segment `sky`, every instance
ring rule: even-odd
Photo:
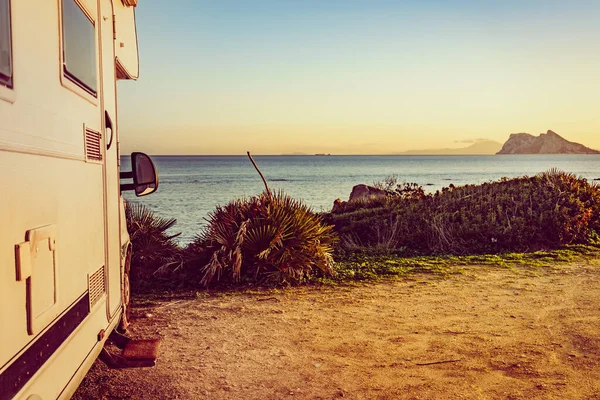
[[[500,1],[478,0],[238,0],[141,0],[136,12],[140,62],[140,80],[119,82],[119,126],[123,153],[142,150],[150,154],[272,154],[310,153],[353,154],[391,154],[414,149],[465,147],[469,141],[480,138],[505,142],[511,133],[524,132],[538,134],[551,129],[566,138],[600,150],[600,0],[508,0]]]

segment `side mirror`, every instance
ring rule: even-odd
[[[140,152],[133,152],[131,155],[131,160],[132,172],[120,172],[120,179],[133,179],[133,184],[129,183],[123,184],[120,185],[121,191],[131,190],[135,190],[136,196],[144,196],[152,193],[156,191],[158,187],[158,176],[155,165],[149,156]]]

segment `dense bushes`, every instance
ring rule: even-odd
[[[201,285],[207,285],[214,281],[225,282],[257,281],[288,282],[295,283],[304,281],[313,276],[331,273],[333,262],[331,254],[337,236],[332,231],[333,227],[323,224],[322,219],[302,203],[281,192],[276,194],[264,193],[248,199],[236,200],[224,206],[220,206],[210,215],[208,227],[188,246],[187,253],[190,268],[199,272]]]
[[[176,223],[176,219],[167,219],[158,217],[143,205],[138,203],[126,203],[125,210],[128,231],[130,236],[132,247],[130,278],[132,289],[136,291],[147,289],[151,286],[155,287],[162,282],[173,282],[173,274],[181,270],[183,265],[182,250],[173,239],[180,234],[170,235],[165,232]]]
[[[600,187],[570,174],[553,170],[536,176],[501,180],[480,185],[452,186],[428,195],[416,184],[403,184],[385,188],[390,195],[343,203],[334,212],[318,216],[303,204],[282,193],[272,194],[266,193],[220,206],[209,216],[208,225],[186,248],[181,248],[166,231],[173,226],[176,220],[159,218],[139,204],[126,205],[127,223],[133,246],[131,274],[133,287],[139,289],[169,286],[206,286],[216,283],[297,283],[338,273],[338,277],[360,277],[367,267],[374,274],[398,273],[402,268],[391,267],[387,261],[380,265],[366,266],[361,254],[390,256],[401,255],[471,254],[532,251],[557,248],[570,244],[600,243]],[[336,259],[341,262],[335,269],[332,256],[334,246],[337,252]]]
[[[496,182],[458,187],[451,186],[433,194],[426,195],[413,186],[399,186],[397,193],[384,199],[375,199],[357,208],[349,202],[345,208],[326,216],[327,222],[334,224],[341,237],[341,248],[349,251],[364,250],[394,251],[405,250],[414,254],[453,253],[458,254],[507,251],[525,251],[537,249],[553,248],[572,243],[587,243],[593,235],[600,231],[600,188],[570,174],[554,170],[532,177],[506,179]]]
[[[268,282],[273,283],[300,283],[312,277],[331,274],[333,265],[332,248],[337,239],[332,226],[323,224],[322,219],[302,203],[280,192],[276,194],[263,194],[247,199],[235,200],[224,206],[219,206],[210,216],[208,226],[185,248],[180,248],[173,239],[178,236],[165,233],[176,223],[174,219],[159,218],[141,204],[126,204],[127,225],[133,248],[131,270],[132,287],[137,290],[178,286],[207,286],[212,283]]]

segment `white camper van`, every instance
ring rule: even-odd
[[[104,343],[119,324],[124,328],[129,297],[128,260],[131,251],[126,227],[121,190],[135,190],[138,196],[156,191],[158,183],[155,169],[149,157],[142,153],[132,154],[132,171],[120,172],[116,85],[118,80],[138,78],[138,59],[135,17],[136,0],[0,0],[0,400],[69,398],[103,348]],[[154,357],[143,354],[156,352],[153,342],[139,343],[120,336],[117,342],[142,365],[152,365]],[[127,355],[114,358],[127,363]]]

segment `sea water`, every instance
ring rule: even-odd
[[[329,211],[335,199],[347,200],[353,186],[359,184],[372,184],[394,175],[399,182],[413,182],[423,186],[427,192],[433,192],[449,185],[477,184],[502,178],[532,175],[555,168],[592,180],[600,178],[600,155],[490,155],[486,156],[254,156],[255,160],[272,190],[283,190],[295,198],[301,199],[315,211]],[[159,173],[159,190],[150,196],[137,198],[130,192],[123,193],[126,200],[143,203],[159,216],[178,219],[172,233],[182,232],[178,242],[185,244],[191,241],[206,224],[207,215],[218,205],[224,205],[234,199],[256,195],[265,189],[262,180],[246,156],[152,156]],[[122,157],[122,171],[130,170],[129,157]]]

